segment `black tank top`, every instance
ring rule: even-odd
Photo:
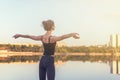
[[[49,42],[48,43],[44,43],[42,40],[44,51],[43,55],[54,55],[55,51],[56,42],[54,43],[50,43],[50,39],[51,35],[49,38]]]

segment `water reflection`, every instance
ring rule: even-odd
[[[120,56],[68,56],[64,57],[64,59],[61,59],[64,61],[60,61],[60,64],[63,64],[67,61],[75,61],[88,62],[93,62],[100,63],[104,63],[108,65],[109,65],[110,69],[110,73],[112,74],[116,74],[120,75]],[[58,64],[59,66],[59,61]]]
[[[110,72],[113,74],[119,74],[120,76],[120,61],[118,60],[114,60],[110,62]]]
[[[64,58],[60,57],[57,57],[55,65],[56,65],[56,79],[54,80],[120,80],[120,76],[117,74],[120,74],[120,59],[119,57],[105,56],[65,56]],[[29,63],[11,63],[3,64],[2,62],[0,65],[0,80],[39,80],[38,77],[38,64],[39,64],[38,62],[33,64]],[[116,75],[113,75],[114,74]]]

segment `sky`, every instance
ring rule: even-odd
[[[43,20],[52,19],[55,23],[56,28],[53,34],[58,36],[61,35],[69,33],[76,32],[80,34],[80,39],[75,39],[71,38],[61,41],[64,42],[68,45],[72,45],[73,46],[77,45],[79,46],[84,45],[88,46],[89,45],[101,45],[106,44],[109,42],[109,38],[111,34],[119,34],[120,28],[120,0],[0,0],[0,43],[41,43],[41,42],[28,39],[24,39],[22,38],[16,39],[12,38],[12,36],[18,33],[22,34],[37,35],[41,35],[45,33],[41,23]]]

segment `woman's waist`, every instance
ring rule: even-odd
[[[50,55],[54,55],[54,52],[44,52],[43,55],[50,56]]]
[[[41,56],[46,57],[44,56],[48,57],[46,56],[51,57],[55,57],[55,55],[46,55],[44,54]]]

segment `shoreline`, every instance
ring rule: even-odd
[[[0,52],[0,57],[4,57],[17,56],[41,56],[44,54],[40,52]],[[70,56],[68,55],[73,56],[87,56],[85,55],[94,56],[104,56],[102,55],[107,56],[111,56],[115,55],[116,56],[120,56],[120,53],[96,53],[92,52],[94,53],[55,53],[55,56],[63,55]]]
[[[39,64],[39,60],[38,62],[9,62],[11,63],[5,62],[1,62],[0,64]],[[65,61],[62,61],[60,60],[54,63],[56,65],[61,65],[65,63]]]

